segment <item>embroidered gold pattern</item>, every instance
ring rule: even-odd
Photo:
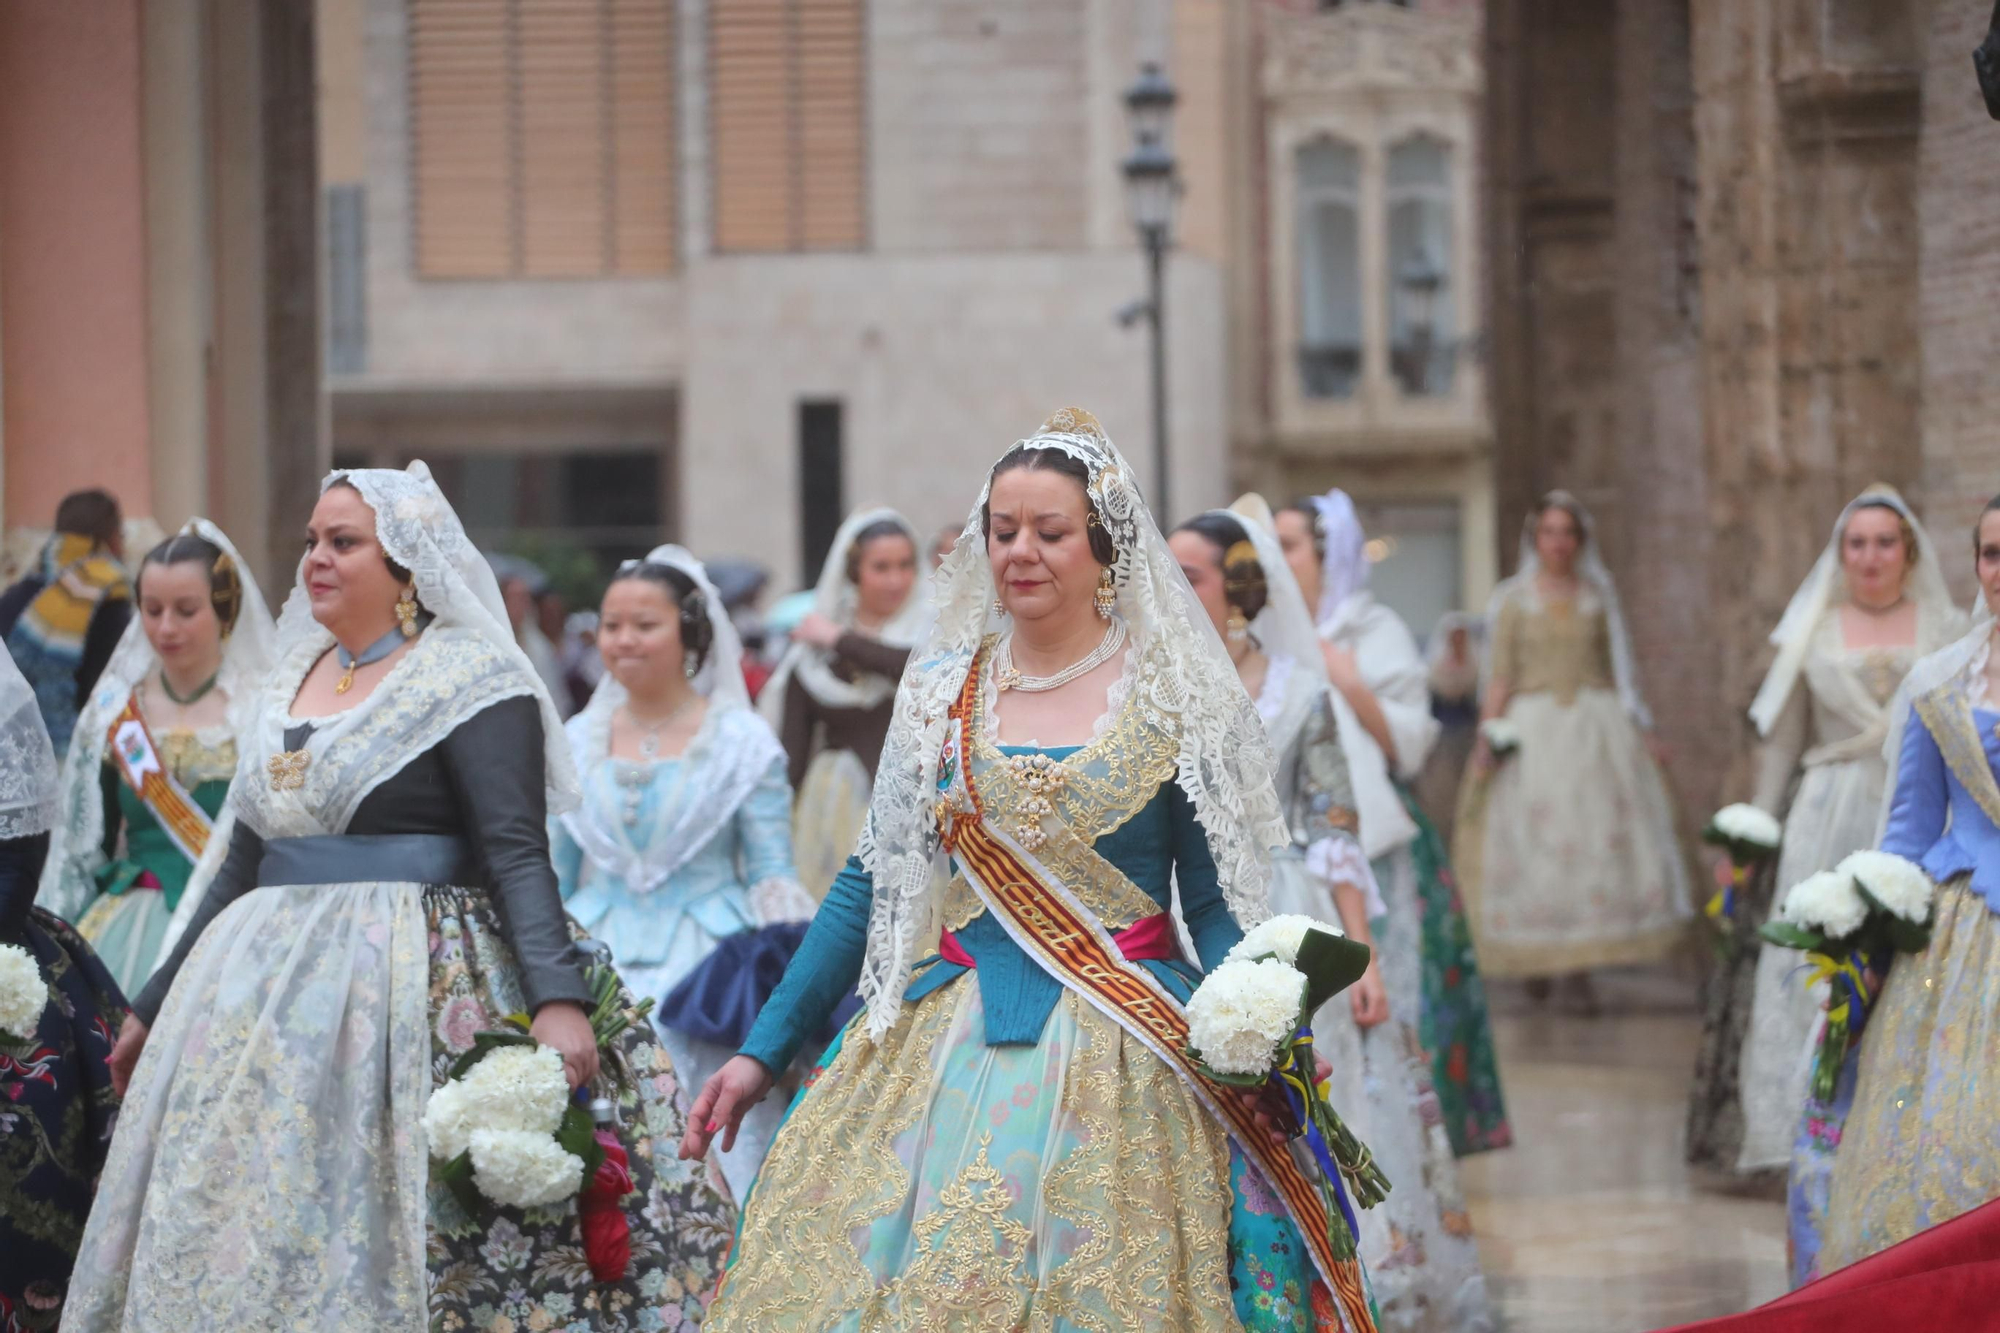
[[[272,756],[267,765],[271,789],[277,791],[295,791],[304,788],[306,770],[311,760],[310,752],[302,750],[283,752]]]
[[[1995,778],[1978,729],[1967,706],[1954,687],[1948,685],[1913,699],[1914,711],[1935,740],[1949,769],[1990,820],[2000,825],[2000,785]]]
[[[1096,841],[1129,823],[1176,774],[1180,740],[1167,721],[1149,717],[1130,704],[1120,709],[1105,733],[1060,761],[1043,754],[1008,757],[988,738],[983,691],[975,694],[979,701],[972,723],[973,751],[964,761],[972,764],[976,783],[989,809],[1002,812],[1011,833],[1113,931],[1160,912],[1162,906],[1093,848]],[[958,931],[984,912],[984,906],[960,874],[945,888],[940,919],[943,929]],[[993,641],[990,637],[974,669],[989,669]],[[1033,825],[1015,815],[1032,809],[1037,812]]]

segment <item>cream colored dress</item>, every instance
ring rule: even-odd
[[[1801,674],[1804,688],[1795,688],[1771,731],[1762,754],[1756,805],[1772,813],[1784,812],[1784,839],[1774,883],[1778,895],[1812,874],[1831,868],[1852,851],[1874,846],[1887,770],[1882,753],[1889,702],[1917,656],[1916,648],[1854,650],[1845,645],[1837,606],[1821,615]],[[1787,1165],[1805,1097],[1813,1035],[1820,1017],[1820,989],[1806,985],[1803,954],[1765,943],[1759,952],[1752,1017],[1738,1065],[1745,1124],[1739,1170],[1750,1171]],[[1796,771],[1804,770],[1787,811],[1784,798]]]
[[[1504,595],[1493,626],[1493,673],[1511,688],[1507,716],[1519,729],[1522,744],[1489,775],[1470,774],[1462,796],[1457,862],[1473,921],[1481,968],[1489,976],[1534,976],[1650,961],[1666,954],[1682,936],[1692,911],[1688,869],[1664,781],[1615,685],[1608,622],[1602,598],[1587,584],[1570,600],[1547,600],[1529,583]]]

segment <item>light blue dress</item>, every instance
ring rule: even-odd
[[[567,910],[591,938],[606,943],[632,992],[661,1001],[727,938],[769,923],[809,915],[810,901],[797,886],[791,839],[791,796],[783,753],[763,720],[742,707],[713,707],[682,755],[648,762],[609,757],[574,719],[569,730],[582,788],[581,809],[550,821],[551,854]],[[661,1024],[658,1029],[689,1099],[734,1050]],[[772,1104],[747,1118],[735,1149],[719,1159],[736,1197],[745,1197],[780,1113]]]

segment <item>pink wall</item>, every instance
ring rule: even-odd
[[[8,525],[46,526],[61,495],[86,485],[104,485],[116,493],[129,516],[150,513],[144,198],[141,140],[141,0],[25,0],[0,4],[0,408],[4,409],[5,518]]]

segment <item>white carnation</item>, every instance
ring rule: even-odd
[[[1280,1044],[1290,1037],[1299,1022],[1307,981],[1303,974],[1276,959],[1253,960],[1226,960],[1201,982],[1187,1005],[1191,1044],[1207,1065],[1219,1073],[1245,1075],[1265,1073],[1273,1067]]]
[[[1837,866],[1835,873],[1852,878],[1887,910],[1906,921],[1921,924],[1929,920],[1935,888],[1930,876],[1918,865],[1896,854],[1871,850],[1853,852]]]
[[[500,1205],[521,1208],[539,1207],[576,1196],[582,1188],[583,1160],[567,1151],[546,1134],[507,1130],[480,1129],[471,1134],[470,1145],[474,1184],[481,1193]]]
[[[1724,807],[1712,817],[1711,826],[1717,834],[1730,841],[1758,846],[1768,849],[1776,848],[1782,840],[1781,824],[1772,816],[1756,806],[1745,803],[1736,803]]]
[[[551,1136],[560,1124],[570,1095],[559,1052],[547,1047],[503,1046],[490,1051],[460,1079],[449,1081],[432,1093],[424,1113],[424,1127],[432,1157],[448,1162],[470,1146],[472,1135],[481,1130],[511,1131]]]
[[[1868,914],[1867,905],[1855,888],[1852,876],[1834,871],[1822,871],[1794,885],[1787,893],[1780,911],[1783,919],[1793,924],[1816,930],[1832,940],[1848,936],[1860,928]]]
[[[1274,955],[1288,966],[1295,966],[1298,954],[1308,931],[1316,930],[1334,936],[1340,936],[1344,933],[1338,928],[1301,914],[1286,914],[1272,917],[1247,932],[1242,940],[1227,953],[1227,960],[1254,959],[1267,955]]]
[[[22,946],[0,944],[0,1032],[21,1041],[32,1040],[36,1034],[42,1013],[48,1002],[48,986],[35,959]]]
[[[1512,720],[1502,717],[1489,719],[1481,724],[1480,730],[1490,749],[1497,754],[1503,754],[1518,749],[1521,743],[1521,734],[1518,726]]]

